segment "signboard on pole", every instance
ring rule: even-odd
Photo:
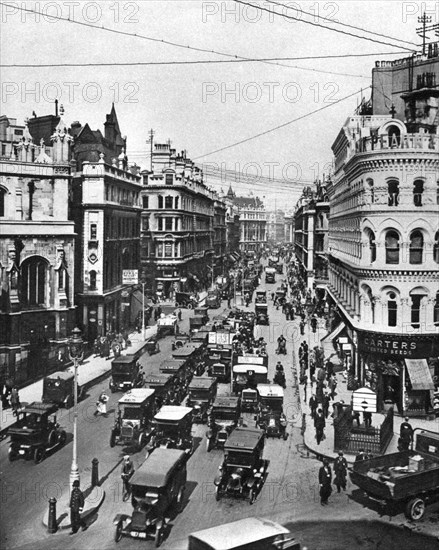
[[[352,393],[352,399],[353,411],[365,412],[369,412],[373,413],[377,412],[377,398],[376,393],[371,390],[371,389],[366,387],[362,387]]]
[[[132,269],[130,270],[123,270],[122,277],[122,284],[127,285],[131,285],[138,284],[138,270],[136,269]]]

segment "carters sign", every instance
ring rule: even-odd
[[[391,334],[378,334],[367,332],[360,332],[358,335],[358,348],[360,352],[378,354],[389,356],[389,355],[414,358],[425,358],[434,356],[439,353],[439,344],[433,340],[434,338],[418,336],[403,336]]]

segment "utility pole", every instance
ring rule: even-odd
[[[153,129],[150,129],[149,133],[149,137],[147,141],[145,142],[150,144],[150,170],[152,173],[153,167],[153,142],[154,144],[153,138],[155,133]]]
[[[146,340],[145,339],[145,282],[140,283],[142,284],[142,341]]]
[[[424,56],[426,52],[426,43],[427,33],[431,31],[435,31],[435,34],[438,36],[439,24],[435,24],[426,26],[433,21],[431,16],[426,16],[425,12],[421,17],[418,17],[418,23],[422,23],[422,27],[418,27],[416,30],[417,34],[422,37],[423,43],[423,48],[422,52]]]

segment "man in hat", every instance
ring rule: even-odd
[[[400,430],[400,439],[398,443],[402,450],[408,450],[413,439],[413,429],[409,421],[409,417],[405,417],[405,421],[401,423]]]
[[[328,505],[328,499],[332,492],[331,481],[332,483],[332,474],[328,459],[324,457],[323,461],[323,465],[319,471],[319,481],[320,491],[321,505]]]
[[[348,466],[346,458],[343,455],[343,451],[340,450],[338,453],[338,456],[334,462],[334,468],[335,478],[334,483],[337,487],[337,492],[340,493],[342,487],[344,492],[346,489],[347,472]]]
[[[122,470],[121,477],[123,481],[124,487],[124,491],[129,494],[129,480],[133,474],[134,472],[134,466],[132,461],[131,460],[129,455],[125,455],[124,457],[124,461],[122,466]]]
[[[79,487],[80,485],[79,480],[73,481],[73,487],[71,493],[70,500],[71,522],[71,526],[72,530],[70,533],[71,535],[77,533],[80,526],[84,532],[87,528],[85,521],[81,518],[81,514],[83,510],[85,502],[83,494]]]

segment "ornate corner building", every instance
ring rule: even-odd
[[[349,117],[334,142],[335,170],[328,192],[330,203],[328,260],[329,264],[328,299],[336,311],[336,320],[342,323],[337,329],[345,339],[343,347],[351,385],[364,383],[376,391],[380,409],[394,403],[399,414],[426,415],[432,410],[433,375],[439,376],[439,137],[439,91],[437,87],[439,66],[437,50],[430,48],[428,56],[418,56],[393,62],[378,63],[373,73],[372,101],[361,105],[357,115]]]

